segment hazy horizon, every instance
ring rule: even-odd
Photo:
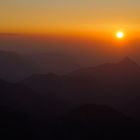
[[[0,1],[0,49],[13,51],[21,53],[50,53],[61,54],[66,56],[77,57],[83,61],[91,61],[95,58],[95,63],[101,60],[110,61],[117,58],[121,58],[129,56],[139,62],[140,58],[139,56],[140,50],[140,25],[140,11],[139,7],[140,3],[139,0],[120,0],[116,1],[108,0],[70,0],[72,1],[64,0],[23,0],[5,0]],[[120,39],[116,38],[116,33],[120,31],[124,32],[124,38]]]

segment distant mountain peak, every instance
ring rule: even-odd
[[[133,61],[130,57],[126,57],[121,61]]]
[[[125,64],[129,65],[133,65],[138,66],[138,65],[134,60],[129,57],[125,57],[124,59],[119,62],[119,64],[124,64],[127,65]]]

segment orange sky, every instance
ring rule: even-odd
[[[93,36],[97,36],[101,37],[104,33],[107,34],[113,35],[116,31],[121,30],[128,33],[129,36],[132,32],[134,36],[139,36],[140,26],[140,0],[119,0],[115,1],[109,0],[93,0],[95,1],[89,0],[70,0],[72,1],[64,0],[23,0],[2,0],[0,3],[0,33],[26,33],[35,34],[33,33],[40,34],[61,34],[85,34]]]

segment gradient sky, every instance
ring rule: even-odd
[[[118,30],[131,31],[136,31],[140,30],[140,0],[0,0],[0,32],[3,33],[43,33],[64,32],[93,31],[104,31],[102,30],[114,32]]]

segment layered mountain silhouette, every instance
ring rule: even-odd
[[[0,136],[3,134],[9,138],[13,138],[18,139],[19,136],[24,135],[23,139],[28,137],[32,139],[83,139],[94,139],[98,138],[107,139],[118,139],[122,136],[125,138],[139,136],[140,124],[139,126],[140,118],[140,89],[139,85],[140,81],[140,66],[128,57],[117,63],[108,63],[94,67],[82,68],[64,75],[58,75],[54,73],[42,74],[34,74],[17,83],[13,83],[2,80],[4,77],[0,80],[0,113],[2,114],[0,117],[0,129],[3,130]],[[11,66],[18,59],[17,65],[22,64],[19,58],[14,56],[13,63],[9,63]],[[5,62],[5,55],[4,56],[4,61],[0,60],[0,64]],[[8,56],[13,57],[9,54]]]
[[[80,66],[80,64],[71,56],[59,53],[39,53],[37,54],[31,54],[26,57],[30,60],[31,60],[31,61],[36,67],[36,72],[46,74],[50,72],[56,73],[59,74],[65,74],[74,70],[78,69]],[[32,72],[35,73],[35,71]]]
[[[132,60],[128,57],[125,58],[121,61],[117,63],[108,63],[94,67],[87,68],[81,69],[78,70],[71,73],[70,75],[72,76],[83,75],[90,76],[99,77],[97,78],[101,77],[103,79],[105,76],[106,74],[108,77],[109,73],[111,75],[107,78],[110,78],[112,75],[113,77],[116,76],[124,75],[122,76],[129,75],[127,76],[136,75],[138,74],[138,76],[140,72],[140,68],[138,64],[137,64]]]
[[[134,61],[127,57],[128,58],[125,58],[121,61],[117,63],[108,63],[101,65],[93,67],[85,68],[74,71],[73,72],[66,75],[59,76],[59,75],[52,74],[42,75],[37,75],[37,74],[30,77],[23,81],[22,84],[36,91],[49,95],[71,102],[74,104],[93,103],[100,103],[124,110],[128,113],[134,115],[139,116],[140,114],[139,110],[140,90],[139,84],[140,80],[140,69],[139,65],[134,62]]]
[[[24,56],[18,54],[14,52],[6,51],[0,51],[0,78],[4,79],[8,81],[15,81],[23,79],[26,77],[30,76],[33,71],[32,72],[33,68],[33,67],[29,60],[26,59],[26,57],[22,57]]]
[[[4,136],[5,139],[13,138],[14,139],[19,139],[19,137],[21,137],[20,139],[27,139],[25,138],[34,139],[40,139],[40,136],[47,136],[50,130],[53,126],[53,122],[55,121],[57,117],[61,116],[66,112],[68,108],[66,103],[50,96],[45,95],[31,90],[31,89],[19,84],[14,84],[7,82],[3,80],[0,80],[0,137],[2,140]]]
[[[40,54],[20,54],[15,52],[9,51],[2,51],[1,49],[0,54],[0,78],[12,82],[16,82],[24,79],[30,76],[35,73],[47,74],[49,72],[55,72],[60,74],[69,72],[79,67],[79,66],[73,59],[62,55],[54,54],[46,54],[48,53]]]

